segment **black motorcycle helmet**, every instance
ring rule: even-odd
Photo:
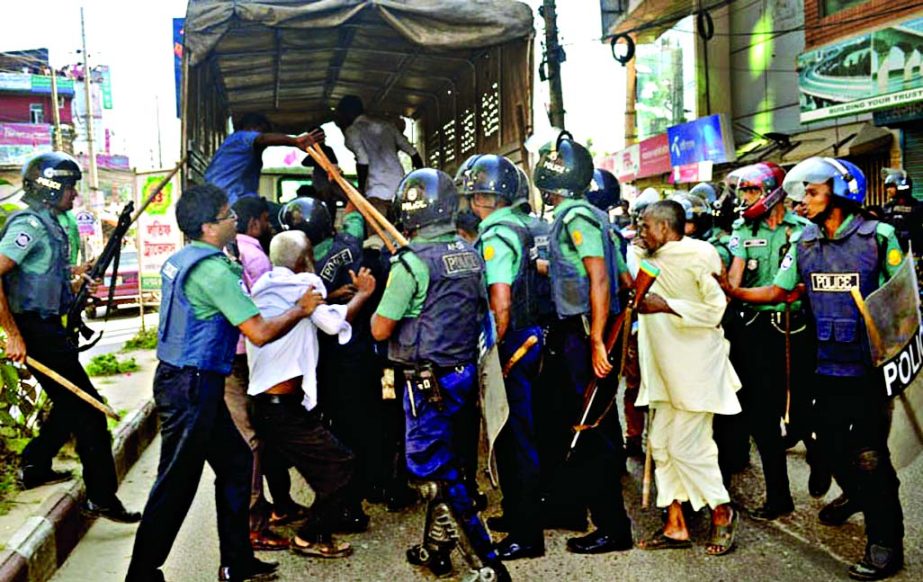
[[[606,211],[620,203],[620,185],[617,178],[607,170],[598,168],[593,171],[593,178],[587,191],[585,197],[591,204],[601,210]]]
[[[519,185],[519,176],[515,165],[505,157],[493,154],[473,156],[466,161],[457,173],[455,182],[459,195],[466,196],[477,193],[492,194],[504,200],[510,206],[516,198]]]
[[[896,171],[891,171],[886,174],[884,181],[884,187],[894,186],[897,190],[898,194],[910,193],[913,186],[912,179],[903,170],[898,170]]]
[[[410,231],[436,224],[452,224],[459,205],[459,198],[453,179],[444,172],[430,168],[423,168],[412,171],[404,177],[398,187],[395,202],[403,229]]]
[[[317,199],[305,197],[298,197],[282,207],[278,214],[281,225],[284,230],[299,230],[304,232],[313,246],[330,237],[334,234],[332,217],[325,203]]]
[[[588,150],[584,146],[574,141],[570,132],[562,131],[554,143],[549,143],[541,148],[539,160],[534,169],[533,178],[535,186],[545,194],[553,194],[568,198],[577,198],[583,195],[592,181],[594,168],[592,158]]]
[[[51,204],[57,203],[62,197],[65,187],[73,187],[82,177],[80,166],[74,158],[64,153],[58,152],[47,152],[35,156],[26,163],[22,170],[23,189],[26,198]]]

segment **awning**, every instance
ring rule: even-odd
[[[615,23],[608,32],[612,35],[628,32],[633,33],[635,41],[639,44],[651,43],[685,17],[694,12],[688,0],[642,0],[635,9]]]
[[[893,139],[893,134],[889,131],[867,122],[861,122],[807,131],[789,136],[774,134],[779,137],[775,140],[767,138],[752,141],[739,149],[736,165],[742,165],[764,161],[769,161],[781,164],[792,164],[814,156],[844,157],[849,156],[861,156],[889,148]]]

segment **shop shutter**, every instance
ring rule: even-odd
[[[902,133],[903,167],[908,173],[913,180],[913,194],[915,198],[923,200],[923,130],[915,129],[911,129],[910,126],[903,126]]]

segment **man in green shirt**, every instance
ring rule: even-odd
[[[323,298],[316,292],[305,293],[296,305],[280,316],[265,320],[243,288],[241,267],[221,251],[235,238],[237,217],[229,205],[225,192],[213,185],[202,185],[187,189],[177,202],[176,215],[180,230],[193,241],[166,261],[161,272],[163,283],[157,353],[160,363],[155,374],[153,393],[161,420],[162,446],[158,471],[137,532],[127,580],[163,581],[162,567],[193,499],[206,459],[216,473],[216,491],[221,557],[218,580],[242,580],[274,571],[277,565],[255,559],[249,538],[249,507],[252,467],[252,452],[233,423],[224,399],[226,377],[230,374],[240,332],[256,345],[263,345],[287,333],[297,322],[310,315]]]
[[[744,386],[739,395],[748,427],[760,453],[766,488],[764,505],[749,512],[757,520],[773,520],[794,511],[787,470],[786,443],[805,438],[813,468],[810,481],[811,495],[822,496],[830,486],[830,473],[824,470],[813,444],[809,423],[811,404],[812,345],[806,317],[799,303],[766,305],[744,303],[730,308],[739,321],[739,340],[742,344],[740,374]],[[782,259],[792,246],[792,242],[810,222],[789,211],[784,203],[785,193],[781,185],[786,172],[774,164],[760,163],[738,169],[728,176],[727,184],[737,195],[744,209],[741,218],[736,222],[728,245],[734,258],[727,274],[731,285],[749,287],[769,285],[778,272]],[[786,436],[780,428],[782,418],[786,424]]]
[[[0,325],[6,333],[5,356],[14,361],[24,363],[28,355],[70,380],[93,398],[102,400],[79,361],[76,347],[68,337],[62,324],[62,318],[72,303],[79,280],[72,280],[68,239],[58,217],[72,208],[81,171],[75,160],[66,154],[54,152],[35,156],[23,167],[23,187],[28,208],[11,215],[0,235],[0,272],[3,282],[0,292]],[[51,461],[71,435],[75,436],[88,498],[81,506],[85,513],[127,523],[139,521],[140,514],[126,510],[116,495],[118,486],[106,418],[48,376],[28,365],[53,403],[52,410],[39,435],[23,449],[19,477],[25,489],[69,479],[70,473],[53,471]]]
[[[472,212],[480,218],[479,235],[475,245],[484,260],[490,307],[496,321],[500,360],[507,363],[523,347],[528,348],[506,375],[505,386],[510,411],[508,419],[497,439],[497,461],[503,500],[503,516],[488,522],[492,529],[501,529],[511,534],[496,547],[501,560],[537,557],[544,555],[544,542],[539,503],[539,460],[536,448],[532,391],[540,368],[543,334],[539,322],[537,280],[538,274],[529,250],[535,246],[529,229],[512,207],[517,195],[520,179],[517,169],[507,158],[495,155],[480,155],[475,157],[456,178],[461,194],[467,197]]]
[[[612,371],[603,336],[609,318],[619,312],[616,249],[609,234],[608,216],[585,200],[584,195],[593,177],[592,158],[587,150],[563,131],[556,141],[545,146],[534,171],[534,184],[542,193],[546,204],[553,206],[554,222],[551,229],[549,271],[557,319],[551,327],[548,338],[549,351],[559,355],[557,365],[562,371],[559,418],[569,426],[580,421],[584,393],[592,379],[607,377]],[[566,466],[563,458],[551,458],[546,462],[563,467],[565,485],[547,497],[546,513],[577,526],[584,525],[588,508],[597,529],[591,533],[567,540],[567,549],[573,553],[592,554],[626,550],[632,548],[631,525],[624,508],[618,468],[625,463],[618,414],[607,414],[606,398],[597,398],[590,417],[598,422],[596,429],[585,431]],[[560,437],[566,440],[571,431],[567,430]]]
[[[858,511],[863,511],[867,540],[865,556],[848,570],[850,577],[860,580],[877,580],[892,576],[903,567],[903,515],[898,492],[899,482],[887,446],[890,423],[890,405],[881,371],[872,366],[866,327],[851,294],[854,287],[866,298],[891,276],[904,259],[892,227],[864,217],[860,206],[866,194],[866,180],[860,169],[848,161],[830,158],[811,158],[797,165],[786,177],[783,185],[788,194],[803,198],[810,225],[806,226],[782,261],[779,271],[770,285],[754,288],[737,288],[723,280],[722,285],[729,296],[754,304],[790,303],[805,295],[817,327],[817,362],[814,386],[817,442],[844,493],[820,512],[821,522],[837,526]]]

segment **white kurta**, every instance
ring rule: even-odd
[[[639,359],[641,375],[641,387],[636,405],[650,405],[654,415],[649,428],[651,448],[656,465],[657,506],[665,507],[676,501],[688,501],[696,511],[705,504],[713,508],[729,501],[719,468],[717,447],[712,437],[712,414],[735,414],[742,411],[736,393],[741,384],[729,360],[729,347],[720,324],[728,302],[713,275],[721,271],[721,261],[714,247],[709,243],[686,237],[679,241],[668,242],[650,257],[642,257],[660,268],[660,274],[649,292],[662,296],[677,315],[660,313],[639,315]]]
[[[673,408],[693,412],[707,412],[726,415],[739,413],[741,408],[735,392],[742,386],[729,360],[729,344],[720,325],[727,303],[724,293],[712,275],[721,271],[721,260],[713,246],[707,242],[685,237],[679,241],[668,242],[652,256],[643,258],[660,268],[660,274],[649,291],[664,298],[676,315],[663,313],[639,315],[639,359],[641,374],[641,387],[636,405],[642,406],[659,402],[669,402]]]

